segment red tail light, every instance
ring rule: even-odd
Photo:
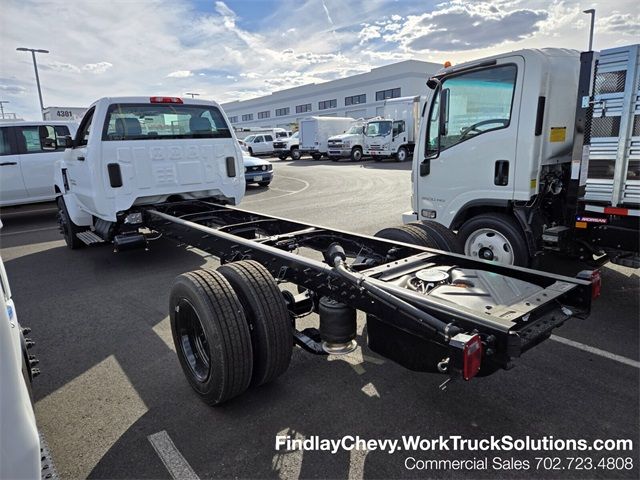
[[[449,341],[450,353],[450,361],[453,368],[460,371],[464,380],[470,380],[477,375],[480,370],[481,366],[483,349],[480,335],[476,334],[472,335],[466,334],[458,334]]]
[[[183,102],[181,98],[177,97],[160,97],[156,96],[158,97],[150,97],[150,102],[153,103],[168,103],[179,104],[183,104]]]
[[[591,282],[592,299],[595,299],[599,297],[601,293],[602,282],[600,270],[598,268],[593,270],[584,270],[578,273],[577,278]]]

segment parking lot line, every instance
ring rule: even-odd
[[[31,233],[50,230],[54,230],[60,228],[57,226],[53,227],[45,227],[33,229],[24,230],[20,231],[4,233],[0,235],[0,239],[2,237],[16,235]]]
[[[550,335],[551,339],[563,344],[594,354],[607,358],[614,361],[640,369],[640,362],[615,354],[578,342],[554,335]]]
[[[199,480],[199,478],[193,469],[178,450],[166,431],[164,430],[148,436],[148,439],[156,452],[171,475],[173,479]]]

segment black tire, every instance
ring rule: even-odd
[[[250,156],[255,156],[251,147],[248,147],[248,152]]]
[[[353,147],[351,151],[350,157],[351,161],[356,162],[361,161],[363,156],[363,152],[361,147]]]
[[[286,160],[288,156],[287,154],[281,154],[277,157],[281,160]]]
[[[273,278],[267,269],[257,262],[249,260],[229,263],[219,267],[218,271],[224,276],[234,289],[243,307],[250,331],[253,353],[253,375],[251,384],[257,386],[270,382],[285,372],[289,365],[293,348],[293,340],[292,323],[283,296]]]
[[[402,162],[407,161],[409,157],[408,152],[408,150],[404,147],[400,147],[397,152],[395,156],[395,158],[397,162]]]
[[[70,219],[66,205],[62,196],[59,196],[57,200],[58,208],[58,223],[62,234],[63,234],[66,245],[72,250],[82,248],[84,244],[76,235],[76,234],[87,230],[87,228],[78,226]]]
[[[443,225],[434,221],[429,220],[425,220],[421,222],[413,222],[408,225],[417,227],[423,230],[429,237],[433,239],[438,246],[437,248],[441,250],[456,253],[463,253],[463,248],[459,238],[456,235],[456,234]]]
[[[318,153],[314,153],[313,155],[312,153],[312,158],[317,161],[318,159],[319,161],[322,157],[322,154]]]
[[[270,185],[271,181],[264,181],[262,182],[258,182],[258,185],[262,187],[266,187]]]
[[[439,248],[436,242],[423,230],[413,225],[403,225],[398,227],[391,227],[383,229],[376,233],[375,237],[412,244],[429,248]]]
[[[180,363],[189,383],[199,396],[209,405],[218,405],[239,395],[249,387],[253,371],[253,355],[249,327],[240,301],[228,281],[218,272],[207,270],[197,270],[180,275],[175,279],[170,296],[170,319],[173,338]]]
[[[301,153],[298,148],[295,148],[291,149],[291,154],[292,160],[299,160],[301,157]]]
[[[499,213],[490,213],[471,218],[465,222],[459,230],[458,233],[464,254],[476,258],[491,260],[497,258],[495,261],[502,263],[512,264],[520,266],[528,266],[530,261],[530,257],[523,231],[522,230],[515,219],[505,214]],[[503,241],[503,251],[514,260],[509,262],[500,260],[498,253],[492,255],[492,259],[482,253],[486,252],[486,248],[476,252],[468,242],[474,242],[472,235],[479,235],[482,230],[486,230],[488,235],[493,233],[492,237],[499,234],[508,241],[508,247]]]

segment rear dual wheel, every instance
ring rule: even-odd
[[[387,239],[450,252],[461,253],[462,249],[454,234],[444,227],[434,222],[416,222],[396,227],[386,228],[376,233],[376,237]]]
[[[211,405],[218,405],[239,395],[251,386],[261,385],[275,379],[287,369],[293,348],[292,327],[285,304],[275,281],[263,266],[252,260],[226,264],[217,271],[199,270],[180,275],[175,281],[170,296],[170,318],[173,338],[180,363],[190,385],[205,402]]]

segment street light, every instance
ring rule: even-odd
[[[33,49],[22,47],[20,47],[15,50],[20,51],[27,51],[31,52],[32,56],[35,74],[40,105],[41,110],[41,114],[44,121],[44,110],[41,90],[38,72],[35,53],[49,53],[49,50],[39,49]]]
[[[200,94],[198,93],[186,92],[185,95],[190,95],[192,99],[196,97],[194,96],[199,96]]]
[[[590,24],[589,46],[589,51],[592,51],[593,44],[594,28],[595,13],[595,9],[590,9],[583,11],[583,13],[591,15]]]
[[[8,101],[0,101],[0,112],[2,119],[5,119],[4,109],[3,104],[7,103],[11,103]]]

